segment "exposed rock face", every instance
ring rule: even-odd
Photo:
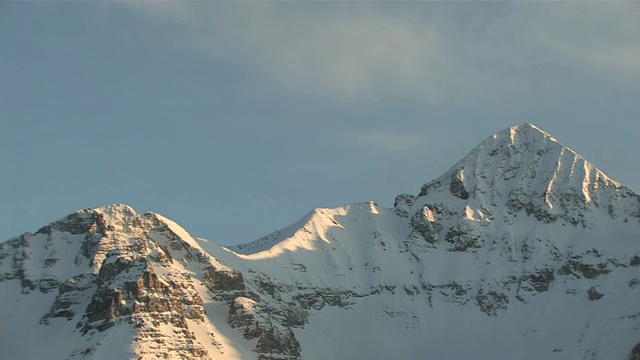
[[[508,307],[509,300],[508,296],[503,293],[493,290],[487,291],[485,294],[485,291],[481,289],[476,296],[476,300],[478,305],[482,311],[488,315],[493,316],[497,316],[500,310],[504,310]]]
[[[555,279],[553,270],[549,268],[545,268],[525,275],[522,278],[523,281],[529,282],[530,286],[534,290],[538,292],[544,292],[549,290],[549,286]],[[525,287],[524,290],[530,290]]]
[[[464,167],[463,169],[457,170],[452,172],[450,180],[450,190],[452,194],[458,198],[463,200],[467,200],[470,196],[465,186],[464,177]]]
[[[155,213],[138,214],[125,204],[82,210],[38,230],[0,243],[0,299],[13,308],[0,314],[13,331],[0,329],[0,358],[9,357],[8,341],[26,341],[30,344],[10,353],[12,359],[50,358],[55,359],[266,359],[391,358],[403,354],[402,358],[555,358],[639,358],[637,340],[640,336],[640,257],[638,244],[640,231],[640,196],[612,180],[549,135],[529,124],[497,132],[442,176],[422,186],[418,195],[399,195],[392,209],[379,208],[373,201],[334,209],[316,209],[292,226],[245,245],[227,248],[193,237],[171,221]],[[442,339],[457,339],[455,347]]]
[[[394,207],[397,215],[405,218],[409,217],[409,210],[413,205],[415,201],[415,196],[407,194],[402,194],[397,196],[394,203]]]
[[[425,239],[429,243],[433,245],[439,242],[440,232],[442,230],[442,226],[438,222],[436,216],[437,210],[434,211],[433,206],[424,205],[421,211],[416,212],[411,219],[411,228]]]
[[[91,357],[97,345],[91,339],[99,340],[102,333],[118,325],[130,327],[132,334],[128,341],[134,344],[136,356],[144,358],[169,353],[185,359],[209,358],[208,353],[195,337],[187,320],[202,323],[206,322],[202,296],[196,288],[200,281],[183,273],[166,273],[174,261],[179,261],[185,266],[197,269],[208,269],[209,274],[226,272],[209,255],[191,246],[173,232],[153,214],[139,215],[125,205],[115,205],[100,209],[80,211],[40,229],[36,234],[26,234],[2,244],[2,253],[13,260],[3,273],[2,279],[19,279],[25,294],[36,290],[45,293],[58,292],[48,312],[41,317],[40,324],[54,327],[54,319],[77,320],[76,330],[87,339],[88,347],[71,351],[69,357]],[[28,262],[45,257],[43,269],[31,268]],[[235,280],[234,287],[241,287],[242,277]],[[162,270],[163,276],[157,273],[158,268]],[[175,252],[173,259],[169,247]],[[221,279],[215,286],[225,282]]]

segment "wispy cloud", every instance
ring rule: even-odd
[[[183,42],[214,57],[237,62],[258,70],[291,91],[350,101],[374,101],[386,97],[412,98],[432,103],[458,101],[469,98],[501,97],[516,92],[521,92],[555,79],[549,70],[549,64],[570,62],[603,70],[637,74],[640,68],[638,3],[620,4],[487,3],[483,4],[415,3],[255,2],[126,2],[126,6],[154,19],[177,26]]]
[[[134,2],[131,7],[155,18],[175,23],[184,27],[185,40],[198,49],[216,57],[232,58],[263,70],[275,81],[297,92],[326,95],[336,98],[355,100],[376,97],[382,88],[392,92],[419,92],[435,97],[440,91],[447,60],[442,37],[429,23],[408,12],[385,13],[374,7],[345,3],[279,3],[268,2],[254,3],[166,3],[154,4]]]
[[[542,41],[561,56],[565,56],[572,61],[589,66],[593,69],[628,75],[640,75],[640,15],[640,2],[596,2],[584,4],[558,4],[550,11],[540,17],[537,33]]]

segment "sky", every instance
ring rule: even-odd
[[[640,2],[126,2],[27,1],[0,3],[0,240],[35,230],[79,209],[126,202],[140,214],[152,210],[176,221],[192,234],[225,245],[245,243],[289,225],[316,207],[334,207],[371,200],[389,208],[399,193],[418,193],[421,185],[444,173],[483,139],[512,125],[532,122],[587,159],[612,178],[640,192],[638,152],[640,76]]]

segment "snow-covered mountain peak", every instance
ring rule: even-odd
[[[332,209],[324,208],[316,208],[307,214],[290,226],[272,233],[249,243],[229,247],[229,249],[238,254],[250,256],[254,258],[261,257],[272,257],[284,251],[293,251],[297,249],[313,249],[313,243],[318,240],[323,241],[328,241],[326,235],[329,230],[333,228],[344,228],[335,219],[346,216],[351,208],[356,207],[371,207],[370,203],[363,203],[361,204],[353,204],[342,207]]]
[[[140,217],[130,206],[123,204],[114,204],[92,209],[88,208],[79,210],[47,225],[38,230],[36,234],[42,233],[49,234],[53,231],[64,232],[72,234],[83,234],[89,231],[106,230],[108,226],[111,230],[117,224],[122,224],[133,221],[140,221]]]
[[[485,179],[485,182],[495,180],[488,175],[494,175],[508,181],[515,177],[519,171],[535,162],[545,165],[556,164],[560,155],[566,151],[576,154],[561,144],[548,133],[531,124],[524,124],[504,129],[487,138],[474,148],[461,160],[440,177],[424,185],[421,190],[419,196],[425,195],[429,190],[441,185],[448,185],[457,188],[452,194],[459,198],[468,198],[469,194],[465,185],[472,185]]]
[[[442,176],[423,186],[415,202],[421,206],[443,196],[452,198],[452,203],[469,203],[474,207],[492,208],[505,206],[508,213],[515,214],[521,211],[547,222],[563,219],[575,225],[579,223],[585,225],[586,213],[598,209],[606,209],[611,217],[629,220],[629,217],[637,217],[640,206],[638,195],[610,178],[574,151],[563,145],[548,133],[531,124],[525,124],[505,129],[487,138]]]
[[[2,316],[5,321],[25,323],[29,326],[16,325],[13,330],[21,340],[37,333],[35,342],[48,344],[9,350],[12,356],[0,351],[0,358],[32,359],[49,357],[54,359],[105,358],[157,358],[161,354],[170,358],[201,359],[207,352],[201,342],[211,346],[210,329],[205,325],[202,295],[208,286],[241,287],[241,275],[236,275],[202,249],[198,242],[181,227],[163,216],[153,213],[137,214],[129,205],[115,204],[98,208],[80,210],[41,228],[35,233],[26,233],[0,244],[0,285],[11,289],[12,293],[0,292],[0,303],[17,303],[27,299],[24,305],[13,307],[14,311]],[[8,348],[7,333],[0,330],[0,348]],[[197,322],[191,325],[202,339],[197,340],[193,332],[187,330],[189,321]],[[206,244],[213,251],[223,251],[216,244]],[[194,281],[189,274],[198,274]],[[107,332],[112,326],[120,329]]]
[[[552,135],[533,124],[529,123],[524,123],[524,124],[513,126],[498,132],[491,137],[495,138],[504,137],[508,134],[510,141],[510,146],[519,146],[522,144],[526,144],[533,140],[537,138],[548,138],[556,143],[557,141]]]
[[[313,210],[289,227],[277,231],[249,243],[228,247],[237,254],[250,256],[257,258],[273,257],[285,251],[293,251],[300,249],[313,250],[317,248],[316,242],[321,241],[330,245],[333,232],[344,230],[354,223],[362,223],[375,222],[375,217],[385,211],[393,212],[389,209],[380,209],[375,201],[366,201],[368,202],[355,203],[341,207],[331,209],[327,208],[318,208]]]
[[[122,214],[135,215],[136,213],[134,209],[130,206],[126,204],[118,203],[114,203],[116,204],[112,204],[101,207],[95,208],[94,210],[101,213],[110,214]]]

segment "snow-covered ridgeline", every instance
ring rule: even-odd
[[[638,294],[640,290],[640,196],[611,179],[548,134],[531,124],[511,127],[488,138],[442,176],[424,185],[418,195],[399,195],[393,208],[382,208],[371,202],[314,210],[293,225],[248,244],[225,248],[203,239],[197,239],[170,220],[154,213],[138,214],[125,204],[82,210],[38,230],[0,244],[0,301],[0,316],[7,325],[0,330],[0,358],[24,359],[43,358],[138,358],[292,359],[358,358],[385,359],[403,354],[403,358],[435,358],[574,359],[591,358],[626,359],[640,339]]]

